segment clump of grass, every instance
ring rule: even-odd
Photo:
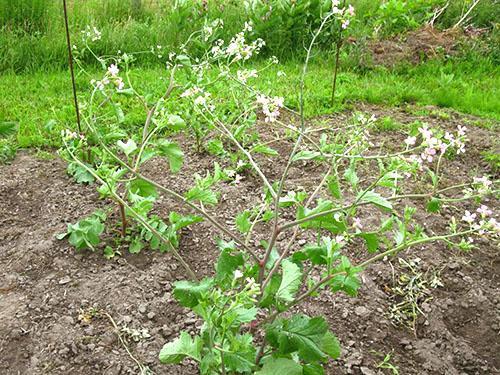
[[[385,116],[387,117],[379,118],[375,125],[377,130],[381,132],[388,132],[401,130],[406,127],[405,126],[405,125],[389,116]]]

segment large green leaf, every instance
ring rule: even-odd
[[[160,352],[159,356],[159,360],[163,363],[176,364],[181,362],[184,358],[189,357],[194,359],[199,362],[201,359],[201,351],[203,343],[200,337],[195,336],[193,340],[189,334],[185,332],[181,332],[180,337],[173,341],[164,345]]]
[[[184,155],[180,147],[177,143],[166,140],[162,140],[158,145],[159,155],[167,157],[169,162],[170,170],[174,173],[178,172],[182,167]]]
[[[338,357],[340,350],[338,342],[334,335],[328,331],[328,325],[325,319],[321,317],[310,318],[304,315],[296,315],[289,319],[280,318],[268,327],[267,326],[266,337],[269,343],[278,350],[280,354],[288,354],[298,352],[299,356],[302,360],[310,362],[319,361],[326,361],[329,357],[334,358]]]
[[[175,297],[179,302],[183,306],[191,308],[197,306],[202,295],[207,292],[212,288],[213,284],[213,279],[209,278],[206,278],[201,281],[197,283],[189,281],[184,280],[176,282],[175,284],[173,293]]]
[[[185,194],[186,199],[190,201],[196,200],[211,205],[217,204],[217,202],[218,202],[216,193],[211,190],[207,188],[204,188],[197,186],[194,187]]]
[[[265,364],[261,370],[255,373],[255,375],[276,375],[280,374],[287,375],[302,375],[303,373],[302,366],[294,361],[290,359],[284,358],[270,358]]]
[[[138,195],[141,197],[155,197],[155,199],[158,195],[157,191],[155,186],[150,183],[145,181],[146,180],[138,179],[134,179],[136,180],[132,180],[129,184],[129,189],[131,193]]]
[[[134,152],[136,149],[137,151],[137,145],[135,141],[131,139],[130,139],[126,141],[128,142],[119,141],[117,142],[117,146],[128,156]]]
[[[283,301],[287,302],[291,302],[294,298],[296,293],[300,286],[302,275],[300,268],[294,263],[287,259],[285,259],[282,263],[283,274],[280,286],[276,294],[276,298]]]
[[[216,269],[216,274],[217,280],[222,282],[227,281],[233,279],[234,271],[244,264],[244,259],[242,253],[235,251],[235,246],[234,241],[230,243],[224,243],[232,246],[218,246],[222,249],[217,262]]]
[[[386,199],[379,194],[373,191],[367,191],[369,192],[364,192],[359,194],[358,197],[359,201],[362,202],[372,203],[385,210],[390,211],[392,210],[392,204]]]

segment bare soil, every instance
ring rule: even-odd
[[[109,203],[100,200],[93,186],[76,185],[66,174],[64,162],[58,159],[41,160],[28,153],[20,153],[11,165],[0,166],[0,374],[138,374],[138,367],[119,341],[110,319],[104,313],[108,313],[120,327],[147,329],[151,337],[127,343],[131,354],[158,374],[197,374],[197,368],[188,361],[178,366],[163,366],[158,361],[158,352],[164,343],[175,338],[182,329],[196,333],[200,323],[193,314],[179,306],[171,295],[172,283],[186,276],[171,256],[147,250],[135,255],[123,251],[123,256],[106,261],[101,252],[77,252],[65,241],[56,240],[54,236],[66,230],[67,223],[72,223]],[[343,347],[341,358],[328,364],[327,374],[392,374],[391,370],[376,367],[387,353],[391,354],[391,363],[399,368],[399,374],[498,374],[500,370],[500,261],[497,243],[480,238],[475,241],[477,249],[469,253],[462,253],[439,243],[416,248],[402,255],[406,260],[420,258],[422,270],[438,270],[443,286],[432,290],[429,298],[421,307],[423,315],[417,320],[415,332],[390,320],[389,310],[395,299],[390,289],[403,271],[395,258],[372,266],[362,274],[364,283],[357,298],[325,293],[300,307],[304,313],[325,315]],[[480,156],[480,152],[491,147],[499,134],[468,124],[470,141],[467,154],[446,162],[444,168],[445,184],[468,180],[472,175],[493,173]],[[185,231],[179,250],[199,275],[211,275],[217,252],[213,239],[217,235],[210,226],[202,222]],[[220,221],[231,224],[235,213],[257,201],[260,192],[257,177],[246,174],[238,185],[224,185],[220,203],[214,213]],[[190,185],[194,172],[203,173],[214,161],[214,157],[195,154],[188,140],[181,140],[186,154],[185,168],[172,180],[163,164],[150,164],[147,174],[179,191]],[[446,128],[467,124],[477,119],[451,113],[448,119],[418,116],[407,110],[361,106],[357,109],[382,117],[389,115],[403,123],[419,120]],[[419,219],[428,233],[443,233],[451,215],[476,206],[471,203],[445,207],[439,215],[427,214],[423,208],[424,202],[417,202]],[[291,169],[291,185],[316,186],[321,176],[321,170],[306,162]],[[262,157],[259,161],[271,179],[275,179],[283,167],[285,155],[291,144],[284,142],[276,146],[283,158]],[[395,131],[375,134],[375,144],[399,145],[405,134]],[[166,217],[171,210],[183,210],[175,203],[162,196],[157,213]],[[320,118],[318,122],[339,125],[351,114],[344,113],[336,116]],[[348,255],[357,262],[368,255],[359,248],[351,248]],[[496,200],[490,200],[489,207],[498,206]]]

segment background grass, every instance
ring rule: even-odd
[[[325,33],[307,79],[308,93],[307,116],[315,116],[341,110],[358,101],[394,106],[407,104],[433,105],[479,116],[496,121],[500,120],[499,86],[500,42],[498,23],[500,8],[497,0],[482,0],[464,23],[486,30],[478,37],[470,38],[459,46],[459,52],[452,57],[443,55],[436,59],[413,65],[403,62],[392,68],[376,66],[369,62],[368,40],[403,37],[406,31],[418,28],[431,19],[436,9],[446,4],[447,0],[348,0],[357,8],[357,15],[349,32],[355,43],[349,43],[343,48],[336,105],[330,106],[333,34]],[[262,81],[263,87],[273,87],[273,95],[286,96],[288,106],[297,107],[299,72],[302,62],[304,42],[309,40],[311,30],[316,28],[322,13],[332,0],[293,1],[289,0],[255,0],[252,8],[244,10],[240,0],[171,0],[68,0],[70,27],[74,44],[80,44],[80,31],[87,25],[94,25],[102,31],[102,39],[93,46],[98,54],[115,54],[118,50],[130,52],[145,50],[160,43],[166,51],[177,48],[192,31],[199,29],[207,21],[222,17],[225,25],[218,37],[228,39],[242,28],[244,22],[251,20],[255,23],[253,38],[262,37],[268,43],[263,55],[278,55],[283,64],[266,72]],[[20,125],[17,139],[0,140],[0,160],[13,154],[16,147],[58,147],[60,129],[74,127],[75,121],[67,63],[67,54],[61,0],[0,0],[0,121],[16,121]],[[151,52],[138,56],[134,75],[141,78],[145,89],[161,92],[163,82],[157,79],[164,73],[162,64]],[[471,0],[453,0],[434,25],[440,28],[452,27],[468,8]],[[78,77],[77,87],[82,103],[89,90],[89,79]],[[131,107],[125,126],[142,121],[144,114]],[[101,73],[91,56],[81,56],[84,64],[92,64],[97,78]],[[286,77],[277,78],[277,69],[286,72]],[[264,62],[258,60],[252,64],[260,68]]]
[[[444,65],[439,61],[431,61],[415,66],[405,66],[395,70],[380,68],[362,73],[355,70],[340,72],[339,83],[335,107],[331,107],[330,103],[332,63],[320,55],[312,64],[306,81],[307,97],[307,116],[314,116],[331,113],[345,108],[356,101],[395,106],[407,104],[432,105],[448,108],[500,121],[500,107],[498,103],[500,81],[497,68],[485,61],[479,66],[469,61],[451,61]],[[74,127],[75,117],[71,93],[69,73],[64,71],[47,73],[39,72],[28,75],[3,74],[0,78],[0,88],[4,94],[0,98],[0,120],[9,121],[17,121],[19,125],[18,142],[21,147],[34,147],[59,146],[59,134],[61,129]],[[264,72],[259,81],[263,89],[273,87],[273,95],[281,95],[288,99],[286,104],[294,108],[298,108],[298,92],[301,62],[289,60]],[[136,67],[132,73],[142,90],[162,93],[165,83],[159,77],[166,76],[166,72],[160,68],[150,68]],[[82,103],[91,89],[88,78],[79,77],[76,85]],[[131,108],[127,118],[129,123],[142,122],[144,115],[139,108]],[[287,76],[278,77],[277,70],[283,71]],[[258,68],[264,64],[256,61],[253,67]],[[96,71],[96,77],[103,73]]]
[[[98,55],[114,53],[119,50],[131,52],[148,49],[152,46],[161,45],[166,49],[176,48],[192,32],[199,29],[205,21],[220,18],[224,19],[225,27],[220,36],[226,40],[241,29],[245,21],[254,21],[254,38],[261,37],[268,43],[265,53],[277,55],[280,59],[301,57],[303,46],[310,38],[310,31],[318,26],[321,16],[331,5],[331,0],[294,1],[290,0],[261,0],[249,1],[253,6],[245,8],[242,0],[170,0],[68,0],[70,26],[75,44],[80,36],[79,32],[87,25],[94,25],[102,31],[103,38],[96,46]],[[0,0],[0,71],[29,72],[64,68],[67,63],[65,37],[61,1],[49,0]],[[353,37],[358,39],[386,37],[417,28],[432,18],[434,11],[445,4],[447,0],[348,0],[357,8],[357,15],[350,30]],[[470,15],[468,22],[477,27],[487,28],[497,35],[497,23],[500,18],[500,7],[497,0],[482,0]],[[453,0],[436,22],[436,26],[443,28],[452,26],[469,7],[471,0]],[[144,66],[158,66],[158,62],[150,53],[140,56],[140,63]],[[331,49],[334,35],[325,32],[320,43],[325,50]]]

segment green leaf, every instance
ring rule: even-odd
[[[272,156],[278,156],[279,154],[277,151],[266,145],[262,144],[261,144],[253,147],[251,151],[254,152]]]
[[[359,178],[356,173],[354,166],[355,165],[351,165],[345,172],[344,175],[345,179],[351,184],[353,188],[356,188],[359,182]]]
[[[144,180],[140,179],[133,179],[129,184],[129,188],[130,192],[143,198],[152,197],[156,198],[158,195],[157,191],[155,186],[148,182]]]
[[[184,155],[180,147],[177,143],[167,140],[163,140],[158,143],[158,150],[160,155],[168,158],[171,172],[174,173],[178,172],[181,168],[183,163]]]
[[[283,301],[289,302],[293,301],[294,297],[300,286],[301,282],[302,274],[300,268],[294,263],[287,259],[282,262],[283,275],[280,285],[275,297]]]
[[[236,227],[242,234],[246,234],[250,229],[252,224],[250,223],[251,212],[247,210],[238,214],[235,221]]]
[[[317,159],[321,156],[321,153],[316,151],[312,151],[304,150],[298,152],[293,156],[292,161],[306,160]]]
[[[340,184],[337,175],[333,175],[328,178],[327,182],[327,186],[330,193],[334,198],[339,199],[340,199],[342,195],[340,187]]]
[[[179,116],[174,114],[170,114],[169,116],[168,114],[167,125],[168,123],[170,129],[174,131],[177,131],[182,129],[185,128],[186,124],[184,120]]]
[[[373,191],[369,191],[365,193],[363,193],[363,192],[359,194],[357,198],[361,202],[363,202],[372,203],[381,208],[385,210],[390,211],[392,210],[392,204],[386,199],[379,194]]]
[[[218,259],[216,267],[216,277],[219,282],[225,281],[232,280],[235,270],[244,265],[244,260],[243,255],[239,252],[235,252],[233,256],[231,248],[226,248],[221,251]]]
[[[372,232],[368,232],[364,233],[360,233],[356,235],[364,239],[366,243],[368,251],[372,253],[377,251],[379,247],[379,241],[377,233]]]
[[[183,331],[180,335],[180,337],[173,341],[164,345],[160,352],[159,357],[160,362],[170,364],[177,364],[181,362],[184,358],[189,357],[197,361],[201,361],[201,352],[203,343],[199,336],[195,336],[194,339],[187,333]]]
[[[182,306],[192,308],[199,304],[199,300],[203,294],[209,291],[213,286],[213,279],[209,278],[206,278],[201,281],[197,283],[184,280],[176,282],[174,285],[174,290],[173,292],[174,296],[179,302]]]
[[[237,335],[229,338],[230,342],[231,352],[225,352],[224,358],[226,369],[232,372],[241,373],[252,373],[255,366],[256,350],[253,340],[253,336],[247,333],[242,335]]]
[[[330,357],[335,358],[339,352],[339,346],[335,336],[328,331],[328,325],[326,321],[323,317],[310,318],[302,314],[298,314],[289,319],[282,318],[278,319],[272,324],[267,327],[266,338],[271,345],[278,350],[279,354],[285,355],[298,352],[300,358],[305,361],[311,362],[320,360],[325,361]]]
[[[127,140],[128,141],[124,143],[124,142],[120,140],[117,142],[117,146],[124,152],[127,157],[137,149],[137,145],[135,141],[131,139]]]
[[[190,67],[191,65],[191,61],[189,57],[190,56],[184,55],[177,55],[176,58],[177,62],[182,65]]]
[[[358,267],[352,267],[350,262],[348,258],[343,255],[341,259],[341,264],[332,271],[333,275],[337,273],[339,274],[333,277],[329,284],[333,292],[334,291],[343,291],[347,294],[351,296],[356,296],[359,288],[361,284],[357,275],[362,269]]]
[[[75,162],[69,162],[67,168],[67,170],[68,174],[72,175],[76,182],[80,184],[81,183],[89,183],[89,184],[95,181],[94,177],[93,176],[87,169],[83,167],[79,164]]]
[[[305,364],[303,367],[303,375],[324,375],[324,370],[322,366],[318,363],[313,363],[315,364]]]
[[[186,199],[189,201],[197,200],[207,204],[212,205],[217,204],[217,201],[218,202],[216,193],[210,190],[211,189],[205,189],[197,186],[189,190],[185,195]]]
[[[255,373],[255,375],[275,375],[279,374],[290,375],[302,375],[303,373],[301,365],[290,359],[284,358],[270,358],[264,365],[261,370]]]
[[[281,284],[281,282],[282,276],[277,273],[275,273],[271,278],[270,282],[267,284],[264,290],[262,298],[260,302],[260,306],[264,308],[266,308],[274,304],[274,299],[277,292]]]
[[[120,105],[115,103],[113,106],[115,110],[115,114],[117,118],[118,123],[122,124],[125,120],[125,115]]]
[[[136,254],[140,252],[143,249],[144,245],[139,239],[135,239],[135,240],[131,242],[129,248],[129,252],[132,254]]]
[[[321,229],[325,229],[335,234],[341,233],[346,231],[347,227],[344,220],[338,221],[335,217],[333,213],[330,214],[314,218],[301,224],[301,228],[308,229],[308,228]],[[328,200],[318,199],[317,206],[313,209],[307,209],[302,206],[298,207],[297,214],[297,219],[302,219],[333,209],[333,203]]]
[[[441,201],[437,198],[433,197],[428,203],[426,208],[428,212],[434,213],[439,212],[441,205]]]

